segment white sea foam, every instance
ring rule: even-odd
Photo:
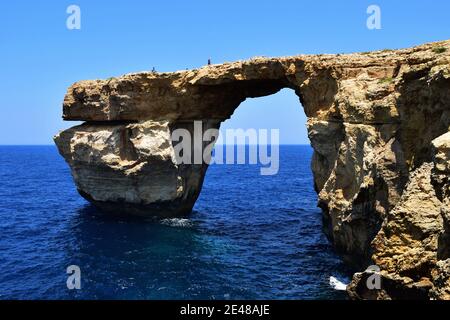
[[[335,277],[334,276],[330,276],[329,281],[330,286],[334,289],[340,291],[345,291],[347,287],[347,285],[342,282]]]
[[[161,220],[161,223],[168,226],[175,227],[185,228],[189,228],[193,226],[193,222],[192,221],[188,219],[178,218],[170,218]]]

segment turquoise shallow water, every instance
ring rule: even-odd
[[[68,167],[53,146],[22,147],[0,147],[0,216],[0,299],[253,299],[344,299],[344,294],[330,288],[328,283],[330,275],[343,279],[350,275],[321,232],[321,212],[316,206],[317,197],[314,191],[310,166],[312,151],[309,146],[280,146],[280,174],[273,176],[259,176],[259,167],[254,165],[214,165],[209,168],[201,195],[191,215],[186,219],[176,219],[153,222],[138,220],[118,220],[102,216],[76,192]],[[81,268],[81,290],[68,290],[66,268],[75,264]]]

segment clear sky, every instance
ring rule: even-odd
[[[202,66],[210,56],[213,63],[245,59],[255,56],[280,56],[307,53],[339,53],[403,47],[450,38],[450,1],[396,0],[290,1],[208,0],[168,0],[162,1],[114,0],[30,1],[0,1],[0,59],[1,63],[0,82],[0,114],[2,121],[0,127],[0,144],[51,144],[54,133],[75,124],[61,121],[61,103],[67,87],[76,81],[84,79],[106,78],[132,72],[148,70],[154,67],[159,71],[171,71]],[[225,127],[240,128],[280,128],[281,143],[307,143],[304,114],[292,90],[284,90],[276,95],[245,101]],[[70,30],[66,28],[67,8],[71,3],[81,7],[81,30]],[[367,7],[376,3],[381,9],[381,30],[370,30],[366,27]]]

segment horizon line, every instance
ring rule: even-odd
[[[56,147],[56,144],[0,144],[0,147],[4,147],[23,146],[28,146],[32,147],[33,146],[52,146]],[[273,144],[217,144],[214,146],[270,146]],[[312,144],[300,143],[296,144],[294,143],[280,143],[279,146],[309,146]]]

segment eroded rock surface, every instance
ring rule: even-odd
[[[71,85],[64,100],[64,120],[84,120],[85,123],[62,132],[54,138],[60,152],[70,165],[76,185],[83,196],[106,211],[149,216],[170,216],[188,214],[200,192],[207,164],[179,164],[175,159],[175,149],[170,137],[175,128],[192,129],[192,121],[201,120],[206,128],[218,128],[246,98],[270,95],[284,88],[291,88],[296,92],[308,118],[307,127],[314,153],[312,167],[319,204],[323,211],[324,231],[347,262],[362,270],[369,265],[378,264],[385,285],[381,291],[364,290],[364,273],[356,274],[349,290],[354,298],[426,298],[449,299],[448,267],[450,234],[449,184],[450,162],[450,40],[408,49],[337,55],[304,55],[280,58],[255,58],[250,60],[209,66],[194,70],[165,73],[142,72],[104,80],[82,81]]]

